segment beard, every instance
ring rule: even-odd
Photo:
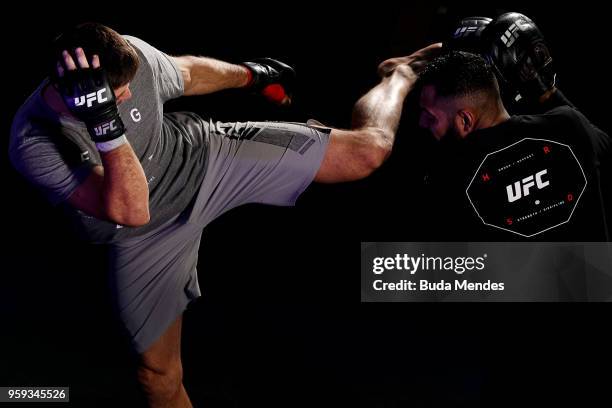
[[[455,127],[452,125],[440,140],[440,148],[444,150],[452,150],[459,146],[462,139]]]

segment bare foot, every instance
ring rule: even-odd
[[[420,73],[431,60],[441,54],[442,50],[442,43],[435,43],[419,50],[408,56],[392,58],[384,61],[378,66],[378,74],[382,77],[387,77],[399,67],[403,65],[408,65],[416,74]]]

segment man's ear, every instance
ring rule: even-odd
[[[475,130],[475,115],[469,110],[464,109],[457,112],[455,116],[454,123],[457,134],[462,138],[464,138],[473,131]]]

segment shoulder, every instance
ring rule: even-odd
[[[575,119],[584,117],[576,108],[565,105],[563,106],[558,106],[540,115],[547,117],[554,118],[562,118]]]
[[[152,46],[143,40],[137,37],[129,35],[122,35],[123,38],[138,51],[142,52],[143,50]]]
[[[566,132],[571,130],[575,131],[589,127],[590,123],[586,117],[579,111],[576,108],[564,105],[549,110],[543,113],[522,115],[514,116],[513,118],[516,123],[526,125],[533,127],[540,127],[553,130],[554,129],[562,130]]]
[[[166,59],[167,55],[163,52],[148,42],[141,39],[137,37],[129,35],[123,35],[122,37],[134,48],[141,58],[145,58],[143,59],[150,64],[154,64],[156,60],[162,59]]]
[[[166,53],[158,49],[149,43],[137,37],[127,35],[123,35],[123,38],[128,41],[128,43],[134,47],[141,60],[141,67],[146,66],[148,70],[152,71],[153,75],[157,77],[162,73],[164,77],[169,75],[177,81],[182,81],[180,74],[179,68],[175,59]]]
[[[42,122],[51,120],[51,113],[50,109],[45,109],[44,102],[42,96],[42,91],[47,83],[45,80],[26,100],[19,108],[16,112],[11,125],[10,136],[10,149],[11,153],[24,143],[32,139],[33,136],[39,132]]]
[[[135,50],[139,56],[141,64],[141,66],[144,65],[150,66],[154,64],[156,60],[160,58],[161,52],[156,48],[147,42],[137,37],[132,36],[128,35],[123,35],[123,37]]]

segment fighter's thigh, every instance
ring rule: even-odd
[[[300,194],[313,179],[323,158],[329,137],[329,129],[319,129],[305,124],[276,122],[250,122],[246,123],[219,123],[211,127],[208,162],[204,178],[189,221],[205,225],[221,214],[230,209],[246,203],[258,203],[276,205],[292,205]]]

